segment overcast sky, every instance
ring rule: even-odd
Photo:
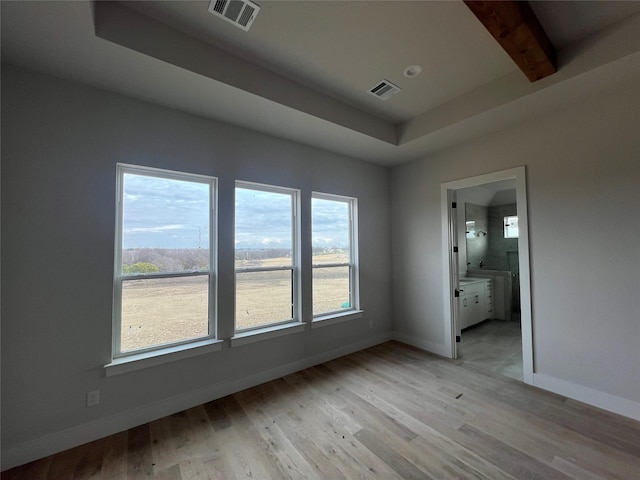
[[[208,215],[209,185],[168,179],[126,174],[124,184],[124,201],[123,248],[207,248],[209,240]],[[236,248],[291,248],[291,197],[285,194],[244,189],[236,189]],[[348,245],[347,227],[348,223],[348,209],[346,203],[314,199],[312,203],[313,215],[313,246],[344,247]]]
[[[209,217],[208,213],[209,197],[209,185],[168,179],[126,174],[124,184],[124,205],[123,248],[207,248],[209,240]]]

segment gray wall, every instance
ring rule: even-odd
[[[445,182],[522,165],[527,165],[535,372],[634,402],[640,402],[640,325],[637,302],[639,290],[640,190],[640,138],[637,134],[640,88],[602,95],[551,115],[388,171],[383,168],[102,91],[2,65],[2,456],[52,437],[74,443],[76,433],[98,428],[113,420],[143,420],[166,405],[200,397],[203,402],[217,386],[239,388],[266,373],[284,372],[309,360],[338,354],[386,339],[390,333],[438,351],[448,342],[443,323],[442,247],[440,185]],[[223,338],[231,334],[233,306],[233,186],[236,179],[300,188],[305,199],[314,190],[359,197],[362,319],[106,378],[103,367],[110,359],[116,161],[218,176],[220,189],[220,313]],[[85,392],[101,389],[101,405],[86,409]]]
[[[502,132],[458,146],[392,170],[392,248],[394,291],[394,331],[397,336],[436,351],[448,350],[449,334],[444,327],[443,268],[440,192],[442,183],[523,165],[527,168],[534,367],[536,373],[573,385],[631,401],[640,402],[640,324],[638,303],[640,262],[639,246],[640,234],[640,175],[638,121],[640,106],[640,87],[631,90],[608,92]]]
[[[2,65],[2,454],[54,434],[72,437],[77,426],[86,425],[95,430],[112,418],[141,423],[163,402],[197,397],[198,392],[214,391],[216,385],[244,385],[264,372],[284,372],[308,360],[352,350],[387,339],[391,328],[389,193],[389,171],[380,167],[58,79]],[[216,176],[219,180],[219,284],[221,337],[228,338],[233,329],[233,280],[234,276],[233,201],[234,180],[240,179],[301,189],[308,214],[312,190],[357,197],[359,202],[361,307],[365,310],[364,318],[183,360],[138,371],[106,378],[103,366],[110,361],[116,161]],[[96,389],[101,390],[101,405],[85,408],[85,392]],[[307,215],[302,231],[311,231]],[[308,303],[310,290],[306,288],[304,297]]]

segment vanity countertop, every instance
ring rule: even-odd
[[[479,282],[486,282],[490,280],[491,279],[485,278],[467,277],[463,277],[459,279],[460,284],[469,284]]]

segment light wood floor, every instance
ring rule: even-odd
[[[257,479],[303,478],[314,479],[451,479],[455,478],[518,479],[638,479],[640,474],[640,423],[575,402],[459,361],[445,360],[393,341],[268,383],[3,473],[2,479],[129,479],[150,478],[175,480],[252,478]]]

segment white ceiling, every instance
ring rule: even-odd
[[[535,12],[558,51],[558,73],[531,84],[461,1],[259,1],[261,10],[248,33],[208,13],[209,2],[85,2],[0,2],[2,18],[2,61],[89,84],[178,109],[384,165],[392,165],[422,157],[446,147],[501,129],[608,89],[622,88],[640,82],[640,1],[624,2],[531,2]],[[402,87],[402,92],[384,102],[366,92],[384,78]],[[401,73],[410,64],[421,64],[424,72],[416,78],[406,78]]]
[[[497,48],[494,40],[478,25],[478,21],[462,2],[394,2],[332,1],[262,2],[260,12],[249,33],[204,13],[209,2],[132,2],[131,8],[160,20],[181,30],[321,91],[329,93],[361,109],[395,123],[406,121],[477,86],[513,71],[514,66],[508,55]],[[402,87],[404,92],[391,101],[383,102],[370,96],[367,91],[385,78]],[[422,64],[425,70],[423,75],[409,80],[403,76],[404,69],[413,64]],[[452,34],[450,25],[456,25],[456,33]]]

